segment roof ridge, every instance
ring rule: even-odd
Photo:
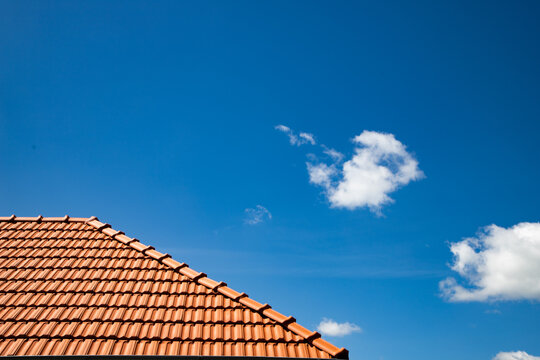
[[[36,217],[18,217],[14,215],[9,216],[11,217],[0,217],[0,222],[22,222],[26,221],[37,222],[85,222],[92,218],[78,217],[71,217],[67,215],[60,217],[43,217],[41,214]]]
[[[339,348],[321,338],[321,334],[315,331],[311,331],[298,324],[293,316],[286,316],[272,309],[270,305],[266,304],[262,304],[250,298],[244,292],[240,293],[228,287],[226,283],[216,281],[207,277],[206,273],[198,272],[191,268],[184,262],[181,263],[175,260],[168,254],[159,252],[152,246],[145,245],[137,239],[126,236],[124,232],[118,231],[113,229],[110,224],[100,222],[97,217],[93,216],[89,218],[69,218],[67,215],[63,218],[42,218],[42,220],[49,219],[44,221],[83,221],[108,236],[154,259],[187,277],[193,281],[206,287],[244,305],[249,308],[275,321],[287,329],[303,338],[312,345],[324,351],[337,358],[348,359],[348,351],[344,348]],[[10,218],[0,217],[0,221],[13,221],[14,215]],[[37,218],[24,218],[28,221],[37,220]]]

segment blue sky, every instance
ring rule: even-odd
[[[90,2],[0,1],[0,211],[3,215],[34,216],[94,216],[180,259],[283,313],[294,315],[302,325],[315,330],[323,318],[357,325],[362,331],[325,339],[350,350],[351,359],[492,359],[498,352],[521,351],[540,356],[540,296],[511,276],[508,288],[499,288],[488,281],[509,263],[530,265],[523,276],[538,285],[540,277],[534,251],[515,250],[524,241],[515,225],[540,221],[539,160],[540,102],[540,4],[536,2],[498,1],[336,2],[308,1],[182,2],[96,1]],[[424,176],[402,183],[386,193],[393,201],[369,208],[360,197],[349,209],[331,201],[332,193],[345,181],[343,164],[368,147],[353,140],[367,130],[402,143],[404,150],[375,164],[389,169],[391,180],[405,157],[415,160]],[[450,266],[477,266],[465,256],[471,236],[510,256],[499,267],[493,253],[477,252],[496,269],[459,274]],[[328,187],[311,183],[306,163],[336,165]],[[442,294],[438,284],[450,277],[467,288],[467,279],[484,288],[482,293]],[[282,123],[296,133],[312,134],[316,144],[291,145],[287,134],[274,128]],[[343,154],[342,163],[324,157],[322,144]],[[532,224],[527,236],[538,251],[538,229]],[[255,225],[249,209],[261,210],[268,209]],[[488,230],[478,235],[484,226],[496,224],[502,231]]]

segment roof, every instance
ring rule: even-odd
[[[0,217],[0,356],[27,355],[166,355],[189,356],[250,356],[305,358],[348,358],[348,351],[328,343],[317,333],[300,326],[293,317],[283,315],[266,304],[262,304],[228,287],[225,283],[216,281],[182,263],[99,221],[95,218],[72,218],[68,216],[56,218]]]

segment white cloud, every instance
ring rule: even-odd
[[[313,164],[308,162],[307,164],[309,176],[310,178],[310,182],[316,185],[320,185],[326,187],[331,186],[332,178],[337,174],[337,170],[333,164],[329,166],[323,163]]]
[[[504,228],[494,225],[489,226],[476,238],[467,238],[459,242],[451,243],[450,249],[454,256],[454,264],[450,267],[465,279],[468,287],[461,285],[453,278],[447,278],[439,283],[441,293],[448,301],[482,301],[505,300],[540,300],[540,223],[528,223],[524,222],[509,228]]]
[[[308,172],[312,183],[323,186],[332,207],[351,209],[366,207],[377,213],[383,205],[393,202],[389,195],[400,187],[423,177],[423,172],[419,169],[417,160],[406,151],[406,147],[391,134],[369,131],[363,131],[360,135],[356,136],[353,141],[357,145],[353,158],[345,162],[340,170],[335,169],[335,165],[307,163]],[[334,161],[340,155],[334,155]],[[333,165],[335,171],[331,171]]]
[[[275,129],[286,134],[288,136],[290,144],[298,146],[306,144],[316,145],[316,142],[313,134],[304,132],[300,132],[297,136],[295,132],[288,127],[284,125],[276,125]]]
[[[495,360],[540,360],[540,357],[530,355],[523,351],[517,351],[513,352],[500,352],[492,359]]]
[[[322,335],[338,337],[342,337],[343,336],[348,335],[354,332],[361,332],[362,330],[360,327],[352,323],[347,322],[343,323],[338,323],[331,319],[323,318],[323,319],[318,326],[317,329]]]
[[[255,208],[246,208],[245,210],[246,216],[244,220],[245,223],[250,225],[254,225],[262,222],[268,219],[268,220],[272,218],[272,215],[264,206],[260,205],[256,205]]]
[[[343,160],[344,156],[343,154],[334,149],[326,147],[325,145],[321,145],[323,148],[323,153],[327,154],[334,162],[339,163]]]
[[[372,211],[379,213],[382,206],[394,201],[389,194],[412,181],[421,179],[424,175],[418,166],[418,161],[407,151],[405,146],[391,134],[372,131],[364,131],[359,135],[354,137],[355,151],[351,159],[343,163],[344,154],[323,144],[320,144],[321,151],[325,154],[328,163],[322,162],[313,154],[308,154],[307,169],[311,183],[322,187],[332,207],[341,208],[352,210],[363,207],[367,207]],[[291,144],[298,146],[309,143],[313,145],[317,144],[312,134],[301,132],[297,135],[293,130],[284,125],[276,125],[275,129],[286,134]]]

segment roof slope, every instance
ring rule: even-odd
[[[12,216],[0,218],[0,356],[15,355],[170,355],[249,356],[315,358],[348,358],[348,352],[322,340],[317,332],[312,332],[297,324],[294,318],[282,315],[265,304],[261,304],[219,282],[213,280],[164,254],[157,251],[93,218],[24,218]]]

